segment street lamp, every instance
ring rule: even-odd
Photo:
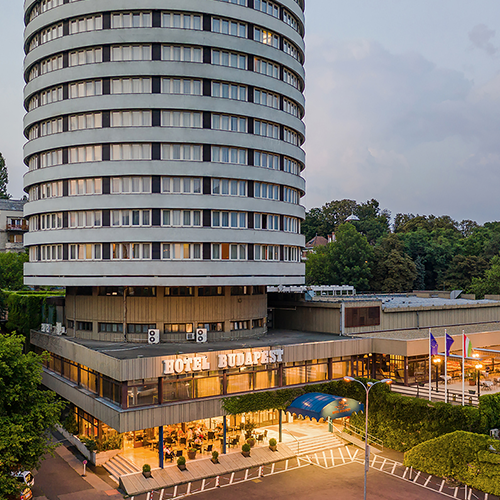
[[[477,384],[478,396],[478,400],[479,402],[480,392],[480,371],[483,367],[483,365],[479,363],[475,365],[475,367],[477,371]]]
[[[433,362],[435,363],[436,371],[436,392],[438,392],[439,373],[440,364],[441,362],[441,358],[437,357],[438,358],[434,358]]]
[[[385,379],[375,382],[368,382],[366,385],[361,381],[349,376],[346,376],[342,379],[346,382],[356,382],[363,386],[366,392],[365,417],[365,457],[364,480],[364,500],[366,500],[367,496],[367,473],[369,465],[369,456],[368,433],[368,414],[369,392],[373,386],[380,383],[384,383],[390,385],[393,381],[390,379]]]

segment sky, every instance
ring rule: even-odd
[[[306,115],[307,135],[305,144],[307,193],[302,202],[308,209],[319,207],[332,200],[347,198],[362,202],[374,198],[394,215],[398,213],[449,215],[456,220],[471,219],[480,223],[500,219],[498,196],[500,179],[500,1],[494,0],[306,0]],[[22,196],[22,177],[27,170],[22,161],[23,134],[22,77],[22,1],[0,0],[0,150],[6,159],[9,170],[9,191],[16,198]]]

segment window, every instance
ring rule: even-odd
[[[279,8],[277,4],[268,0],[255,0],[254,3],[254,7],[255,9],[263,12],[274,17],[279,18]]]
[[[63,55],[57,55],[50,58],[43,60],[40,65],[40,73],[41,75],[58,70],[63,68]],[[35,71],[36,76],[38,76],[37,71]]]
[[[47,152],[39,154],[39,168],[50,167],[56,165],[62,165],[62,149],[56,150]]]
[[[62,181],[55,181],[57,182],[39,184],[38,189],[33,188],[33,194],[30,189],[30,200],[36,201],[36,200],[40,199],[56,197],[63,197],[63,190]]]
[[[280,100],[277,94],[266,91],[259,89],[254,89],[254,103],[270,107],[277,109],[280,107],[279,102]]]
[[[247,6],[247,0],[219,0],[228,3],[236,4],[238,5]]]
[[[99,242],[99,244],[73,244],[69,245],[69,260],[102,260],[102,246]]]
[[[291,217],[285,216],[284,219],[284,225],[283,230],[286,232],[299,233],[300,231],[300,227],[298,219]]]
[[[104,287],[102,286],[98,288],[98,295],[101,296],[123,296],[124,292],[124,288],[122,287]]]
[[[143,334],[147,334],[149,329],[156,329],[156,324],[127,324],[127,333]]]
[[[192,333],[193,331],[193,324],[189,323],[190,324],[178,323],[170,323],[164,325],[164,330],[166,334],[171,333]]]
[[[297,104],[296,104],[292,101],[288,99],[284,98],[283,103],[283,111],[296,117],[299,117],[299,110]]]
[[[195,210],[191,211],[189,210],[162,210],[162,226],[167,227],[193,227],[191,226],[200,227],[201,225],[201,210]]]
[[[179,177],[162,177],[162,193],[185,194],[201,194],[201,178]]]
[[[247,165],[247,150],[245,149],[234,148],[226,147],[212,146],[212,162],[238,164]]]
[[[122,61],[151,61],[151,45],[120,45],[118,46],[111,46],[111,62]]]
[[[280,249],[278,245],[254,245],[254,260],[258,261],[259,260],[267,260],[280,261]]]
[[[243,101],[247,101],[247,87],[242,85],[237,85],[228,83],[220,82],[212,82],[212,96],[217,97]]]
[[[111,127],[147,127],[151,126],[152,122],[152,111],[145,111],[135,110],[133,111],[115,111],[111,112],[110,121]]]
[[[216,50],[212,50],[212,64],[246,70],[247,68],[247,56],[239,53],[231,52]]]
[[[222,18],[212,17],[212,32],[235,36],[243,38],[247,38],[247,25],[244,23]]]
[[[201,260],[201,244],[179,243],[164,243],[162,246],[162,259],[167,260]]]
[[[111,26],[113,29],[124,28],[133,28],[152,27],[152,19],[151,12],[138,12],[128,13],[113,13],[111,17]]]
[[[40,230],[44,230],[61,229],[63,225],[62,222],[62,212],[57,213],[47,214],[40,214]]]
[[[300,62],[301,58],[299,52],[299,51],[296,46],[286,40],[284,40],[284,45],[283,49],[285,53],[286,53],[295,59]]]
[[[102,127],[102,113],[87,113],[89,114],[71,115],[69,118],[69,131],[100,128]]]
[[[69,67],[84,65],[88,64],[101,63],[102,61],[102,48],[98,47],[96,48],[92,48],[75,51],[69,53]]]
[[[162,115],[161,124],[164,127],[171,127],[194,128],[202,128],[202,113],[197,112],[179,111],[162,111]]]
[[[151,78],[121,78],[117,79],[111,79],[111,94],[148,94],[152,92],[152,87]]]
[[[255,27],[254,30],[254,40],[264,44],[269,45],[275,48],[279,49],[280,43],[279,36],[272,32],[261,28]]]
[[[183,286],[185,287],[165,287],[164,291],[164,295],[167,296],[179,296],[183,297],[190,296],[194,296],[194,287],[187,287]]]
[[[62,245],[42,245],[40,248],[41,252],[40,253],[40,261],[58,261],[62,260]]]
[[[111,161],[124,160],[151,160],[151,144],[147,143],[142,144],[140,143],[134,143],[130,144],[111,144]]]
[[[254,61],[254,71],[261,74],[269,76],[274,78],[279,79],[280,77],[279,65],[275,64],[270,61],[256,57]]]
[[[130,408],[149,405],[158,404],[158,378],[147,379],[128,382],[127,399],[127,406]]]
[[[280,133],[279,126],[273,123],[259,120],[254,120],[254,134],[275,139],[280,139]]]
[[[200,30],[202,29],[201,22],[201,15],[196,15],[180,13],[176,13],[162,12],[162,28],[180,28],[185,29]]]
[[[299,199],[298,192],[297,190],[291,188],[285,187],[284,190],[284,197],[283,201],[290,203],[297,204]]]
[[[279,186],[274,184],[269,184],[265,183],[255,182],[254,185],[254,198],[263,198],[267,199],[280,200],[279,191]]]
[[[93,146],[85,146],[75,147],[69,148],[68,163],[76,163],[89,162],[102,161],[102,146],[98,145]]]
[[[349,328],[356,327],[371,326],[375,326],[380,325],[380,307],[345,307],[345,326]]]
[[[68,217],[68,225],[70,228],[87,227],[102,227],[102,211],[80,211],[78,212],[69,212]]]
[[[287,83],[300,90],[299,85],[299,80],[297,76],[293,73],[290,71],[286,69],[284,69],[283,76],[283,80],[286,84]]]
[[[273,169],[280,170],[280,157],[274,154],[257,151],[255,151],[254,156],[254,165],[256,166]]]
[[[199,297],[206,296],[224,296],[224,288],[220,286],[211,286],[207,287],[198,287],[198,295]]]
[[[201,152],[201,145],[179,144],[162,144],[161,155],[161,160],[193,161],[202,161]]]
[[[232,115],[226,115],[212,114],[212,130],[222,130],[234,132],[238,132],[247,133],[247,119],[245,118]]]
[[[212,179],[212,194],[220,195],[237,196],[247,196],[247,182],[243,181],[224,179]]]
[[[94,194],[102,194],[102,178],[88,178],[84,179],[71,179],[69,182],[69,195],[72,196]],[[58,196],[62,196],[62,185],[61,188],[61,194]]]
[[[232,212],[212,211],[212,227],[235,228],[247,228],[247,212]]]
[[[111,258],[114,260],[151,260],[151,243],[113,243],[111,246]]]
[[[174,78],[162,78],[162,93],[169,94],[199,95],[203,95],[202,94],[201,80],[184,79]]]
[[[128,287],[127,294],[127,295],[131,296],[140,297],[156,297],[156,287]]]
[[[43,44],[55,39],[59,38],[63,36],[63,24],[59,22],[59,24],[51,26],[41,31],[39,35],[33,39],[32,43],[30,46],[30,50],[35,47],[39,44]]]
[[[43,137],[44,136],[50,135],[63,132],[63,118],[57,118],[55,119],[41,122],[38,127],[39,127],[39,136]],[[31,130],[30,133],[31,135]]]
[[[117,227],[115,226],[127,227],[125,226],[147,227],[151,225],[151,210],[111,210],[111,225]]]
[[[69,99],[75,98],[88,97],[102,95],[102,80],[89,80],[80,82],[76,83],[69,84]],[[62,87],[61,89],[61,101],[62,99]]]
[[[285,9],[284,8],[283,15],[283,21],[290,26],[296,31],[300,33],[300,30],[299,23],[296,18]]]
[[[252,329],[261,328],[264,326],[264,322],[262,318],[258,318],[260,319],[253,319],[252,322]]]
[[[220,322],[215,322],[217,323],[198,323],[197,328],[204,328],[208,331],[223,332],[224,330],[224,323]]]
[[[300,252],[298,247],[293,247],[285,246],[284,249],[284,258],[283,260],[287,262],[300,262]]]
[[[99,332],[116,333],[123,333],[123,323],[98,323],[98,326]]]
[[[98,30],[102,30],[102,15],[98,15],[96,16],[88,16],[70,20],[69,23],[69,33],[74,34]]]
[[[231,331],[246,330],[250,329],[249,328],[249,321],[234,321],[230,322],[230,327]]]
[[[200,47],[182,46],[178,46],[162,45],[162,61],[186,62],[201,63],[202,61],[202,50]]]
[[[284,127],[284,141],[294,145],[299,146],[299,138],[298,134],[294,131],[286,127]]]
[[[212,260],[247,260],[247,244],[230,244],[224,243],[220,244],[218,243],[216,244],[212,244]]]
[[[86,331],[91,331],[93,330],[92,326],[92,322],[88,322],[78,321],[76,322],[77,326],[77,330]]]
[[[284,171],[287,172],[297,175],[299,174],[299,166],[298,162],[289,158],[285,157],[284,160]]]

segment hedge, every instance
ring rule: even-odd
[[[383,441],[385,446],[395,450],[404,452],[423,442],[457,430],[486,434],[493,428],[500,428],[500,393],[481,396],[479,408],[468,406],[453,405],[448,403],[433,403],[426,400],[404,396],[391,392],[389,387],[384,384],[379,384],[370,391],[369,426],[369,433]],[[285,410],[296,397],[308,392],[318,392],[352,398],[364,403],[366,396],[364,389],[357,383],[346,383],[341,380],[299,388],[260,392],[223,399],[223,409],[229,414],[235,414],[266,410]],[[365,419],[364,412],[351,415],[351,424],[364,429]],[[367,382],[366,378],[359,380]]]
[[[500,442],[487,436],[463,431],[456,431],[417,445],[405,454],[404,465],[439,477],[455,480],[482,491],[494,495],[500,495],[500,446]],[[497,453],[490,451],[490,446],[497,450]]]

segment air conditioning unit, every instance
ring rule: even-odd
[[[189,341],[194,341],[195,339],[195,333],[193,332],[190,332],[186,333],[186,340]]]
[[[196,329],[196,342],[199,343],[206,343],[207,341],[207,329],[203,328],[200,328]]]
[[[149,329],[148,332],[148,344],[158,344],[160,341],[160,333],[159,329]]]
[[[490,431],[490,435],[491,437],[496,439],[500,439],[500,429],[491,429]]]
[[[55,328],[55,334],[58,335],[62,335],[62,323],[58,322],[57,321]]]

